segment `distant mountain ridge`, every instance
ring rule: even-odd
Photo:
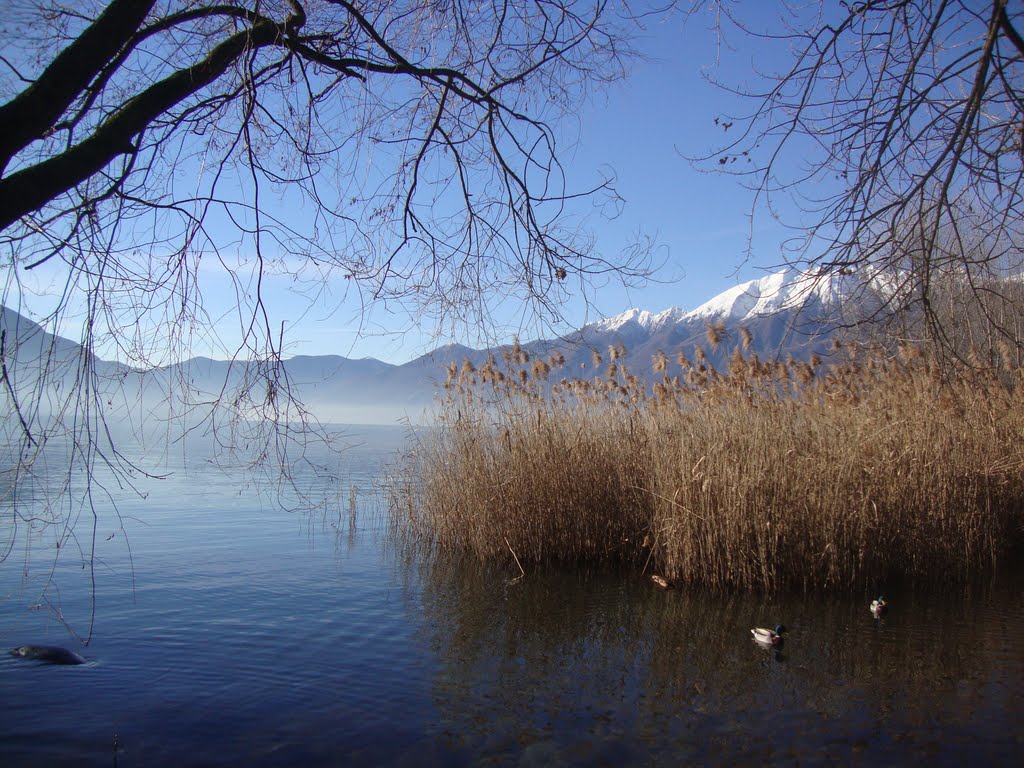
[[[589,378],[601,372],[593,370],[593,354],[620,345],[626,349],[625,365],[641,379],[651,371],[651,358],[661,351],[669,355],[681,350],[689,354],[696,345],[705,347],[708,324],[720,324],[726,340],[717,350],[704,349],[713,364],[723,365],[737,345],[741,326],[753,335],[752,351],[763,357],[791,354],[799,358],[824,351],[853,295],[863,298],[866,282],[853,275],[819,278],[794,270],[783,270],[730,288],[695,309],[670,308],[656,313],[634,308],[553,339],[543,339],[521,344],[534,356],[560,353],[565,359],[561,376]],[[444,381],[447,365],[467,358],[479,366],[490,355],[499,360],[507,346],[476,350],[453,343],[398,366],[372,358],[353,359],[335,355],[293,357],[283,364],[287,379],[302,402],[322,421],[357,423],[390,423],[403,418],[418,422],[435,401],[439,383]],[[129,400],[153,404],[186,389],[193,401],[210,401],[253,375],[252,364],[197,357],[167,367],[135,371],[122,364],[94,360],[98,373],[116,383],[118,392]],[[12,377],[21,386],[31,386],[46,354],[56,354],[61,366],[53,368],[62,378],[75,371],[74,361],[82,346],[52,334],[6,307],[0,317],[5,336],[5,362],[18,370]]]

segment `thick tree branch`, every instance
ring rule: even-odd
[[[55,58],[36,81],[8,103],[0,107],[0,125],[4,126],[0,141],[0,174],[4,171],[13,156],[30,142],[46,134],[68,107],[137,31],[153,5],[153,0],[113,0],[96,21]]]
[[[135,152],[132,140],[158,117],[183,100],[216,80],[247,50],[275,43],[284,35],[284,27],[269,20],[262,20],[248,30],[236,34],[216,46],[204,60],[191,67],[181,70],[151,86],[128,102],[101,125],[92,136],[57,156],[22,170],[0,181],[0,231],[21,217],[38,209],[99,171],[119,156]]]
[[[366,312],[376,299],[388,313],[398,308],[442,334],[464,324],[487,329],[497,306],[514,301],[541,321],[557,321],[570,270],[586,293],[588,277],[614,271],[627,280],[647,276],[649,250],[638,246],[611,262],[594,252],[583,210],[562,208],[573,196],[557,159],[553,121],[572,114],[594,86],[623,76],[637,16],[626,0],[515,0],[497,3],[372,0],[86,0],[27,1],[25,35],[0,75],[4,93],[24,92],[0,110],[0,248],[7,262],[0,288],[55,335],[81,325],[79,350],[54,346],[16,372],[10,337],[0,336],[0,405],[7,399],[7,435],[22,477],[50,438],[74,445],[66,471],[85,468],[86,485],[68,482],[51,519],[65,538],[74,535],[75,503],[88,498],[101,464],[121,479],[136,473],[119,458],[104,419],[138,416],[141,431],[160,424],[252,452],[253,461],[286,478],[296,462],[290,448],[307,439],[317,415],[302,404],[282,360],[296,315],[291,301],[277,303],[282,289],[332,313]],[[170,365],[208,351],[232,358],[222,379]],[[48,66],[18,70],[56,35],[65,47]],[[97,356],[111,351],[128,366],[108,366]],[[95,553],[82,553],[91,570]]]
[[[1024,41],[1019,32],[1012,24],[1006,11],[1006,2],[1003,1],[999,10],[999,24],[1004,33],[1013,44],[1021,56],[1024,56]]]

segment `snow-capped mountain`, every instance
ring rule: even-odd
[[[793,270],[784,270],[756,280],[752,280],[729,289],[687,314],[688,318],[705,318],[736,322],[747,322],[783,311],[796,310],[813,301],[825,306],[837,305],[842,295],[837,278],[823,279]]]
[[[689,313],[677,307],[673,307],[658,313],[633,308],[615,316],[588,324],[585,328],[591,329],[595,332],[612,333],[617,333],[634,326],[653,331],[665,326],[677,323],[684,319]]]
[[[656,313],[633,308],[621,314],[584,326],[598,333],[616,333],[635,325],[655,334],[669,326],[695,322],[724,322],[728,324],[750,323],[785,312],[805,312],[812,308],[819,312],[825,310],[830,312],[842,309],[851,297],[862,294],[865,287],[873,288],[852,275],[835,275],[821,277],[793,269],[784,269],[761,278],[738,284],[690,311],[675,307]]]
[[[728,358],[738,342],[740,328],[746,328],[753,337],[752,350],[763,357],[792,354],[798,357],[824,351],[836,329],[852,322],[852,312],[882,306],[885,292],[874,281],[862,279],[853,274],[822,277],[791,269],[786,269],[736,285],[692,310],[674,307],[656,313],[635,309],[589,324],[559,341],[601,349],[614,344],[626,346],[633,373],[640,375],[656,352],[673,353],[680,350],[688,353],[695,346],[702,346],[716,365]],[[722,326],[726,334],[718,350],[707,349],[707,327],[712,324]]]
[[[675,307],[658,312],[636,309],[592,323],[564,336],[522,344],[533,356],[560,353],[566,361],[560,376],[589,378],[602,373],[594,368],[594,351],[604,356],[613,344],[626,350],[623,362],[635,376],[644,377],[651,371],[651,358],[661,351],[672,357],[678,350],[689,354],[700,344],[714,365],[724,364],[738,343],[741,326],[753,335],[753,348],[762,358],[790,354],[801,357],[823,352],[854,297],[872,296],[871,286],[851,274],[820,279],[794,270],[784,270],[733,287],[690,311]],[[468,358],[478,365],[491,355],[501,361],[504,347],[475,350],[452,344],[398,366],[370,358],[357,360],[336,356],[298,356],[286,362],[287,377],[302,402],[324,421],[389,423],[400,417],[415,420],[433,403],[448,364]],[[132,371],[121,364],[96,361],[96,369],[125,400],[151,407],[174,398],[175,389],[187,388],[195,400],[208,401],[253,379],[247,363],[194,358],[172,366],[144,371]],[[81,353],[81,346],[53,335],[9,309],[3,309],[0,319],[5,335],[5,359],[12,368],[11,382],[34,387],[40,359],[56,353],[63,362],[57,377],[79,370],[72,358]],[[717,351],[710,348],[706,340],[708,324],[718,324],[726,331]]]

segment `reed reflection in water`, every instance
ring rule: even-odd
[[[889,764],[924,759],[945,765],[970,761],[1013,765],[1024,753],[1024,729],[1018,716],[1024,702],[1024,600],[1011,580],[979,592],[915,598],[912,591],[887,595],[893,608],[887,619],[874,620],[868,610],[870,599],[766,598],[677,590],[662,592],[634,575],[579,573],[531,574],[513,584],[482,568],[441,562],[422,571],[425,641],[439,657],[432,693],[453,752],[527,764],[774,761],[794,762],[879,761]],[[748,629],[781,621],[789,628],[780,649],[763,649],[753,642]]]

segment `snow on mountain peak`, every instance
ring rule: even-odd
[[[677,322],[686,315],[685,310],[673,307],[657,313],[634,308],[615,316],[589,324],[585,327],[602,332],[622,332],[632,325],[650,332],[656,330],[665,324]]]
[[[836,300],[838,287],[833,280],[820,278],[812,274],[791,269],[787,269],[753,280],[732,287],[689,313],[686,319],[718,319],[739,322],[769,315],[784,310],[797,309],[814,297],[831,306]]]
[[[761,278],[736,285],[689,312],[675,307],[656,313],[634,308],[621,314],[587,325],[596,331],[621,333],[633,325],[652,333],[664,325],[690,320],[722,320],[730,322],[742,322],[786,310],[799,308],[814,297],[827,306],[836,306],[842,294],[841,285],[833,278],[820,278],[813,274],[793,269],[785,269]]]

